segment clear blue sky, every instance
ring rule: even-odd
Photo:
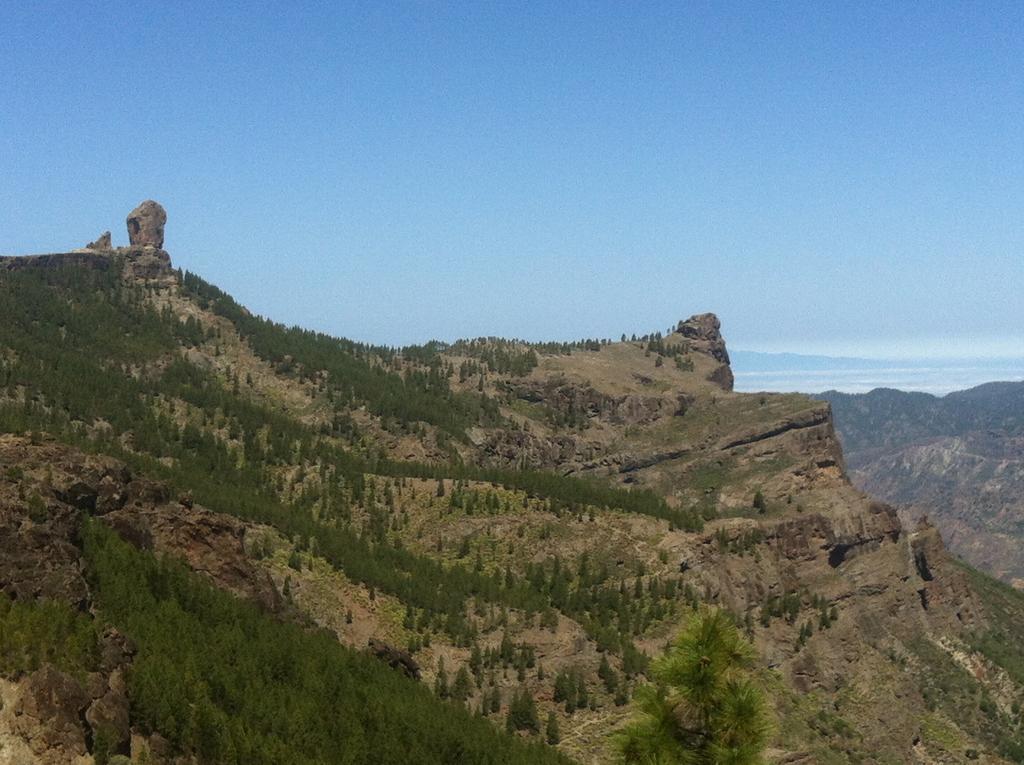
[[[262,314],[359,339],[395,344],[487,334],[556,339],[659,330],[696,311],[716,311],[732,347],[819,353],[1011,353],[1024,348],[1024,3],[625,3],[159,3],[138,0],[128,3],[0,3],[0,253],[51,251],[82,245],[108,227],[125,244],[124,215],[142,199],[154,197],[169,209],[166,246],[177,265],[199,272]]]

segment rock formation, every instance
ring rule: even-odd
[[[172,279],[170,256],[162,249],[166,219],[166,212],[160,204],[148,199],[134,209],[127,218],[130,247],[113,248],[110,231],[105,231],[94,241],[80,249],[59,253],[5,257],[0,257],[0,271],[12,271],[28,269],[79,266],[100,270],[108,270],[114,254],[124,257],[124,268],[126,279],[143,281]]]
[[[686,338],[691,349],[710,356],[721,364],[707,378],[729,392],[733,389],[733,374],[729,366],[730,362],[725,343],[720,331],[720,322],[717,316],[711,312],[692,316],[688,319],[679,323],[676,332]]]
[[[164,228],[167,217],[164,208],[158,203],[152,200],[146,200],[133,210],[127,218],[127,224],[130,246],[151,246],[162,250],[164,238]]]
[[[417,680],[421,679],[421,670],[417,661],[406,651],[394,647],[376,638],[371,637],[368,642],[368,648],[370,653],[393,668],[403,673],[411,679]]]
[[[104,232],[94,241],[86,245],[85,249],[97,251],[108,251],[112,249],[112,244],[111,233],[109,230]]]

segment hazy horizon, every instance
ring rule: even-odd
[[[928,393],[939,396],[991,382],[1024,382],[1024,352],[1015,357],[993,358],[862,358],[783,353],[763,353],[738,349],[731,352],[736,390],[744,392],[788,392],[821,393],[832,390],[848,393],[866,393],[877,388],[887,388]]]

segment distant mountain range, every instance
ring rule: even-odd
[[[739,350],[730,352],[737,391],[793,391],[814,393],[832,389],[848,393],[866,393],[877,388],[892,388],[902,390],[927,392],[939,395],[972,387],[991,380],[1024,380],[1024,358],[898,359],[874,359],[781,353],[766,353]]]
[[[900,506],[909,515],[927,513],[940,529],[950,548],[977,567],[1024,588],[1024,382],[992,382],[940,397],[881,388],[859,396],[830,391],[821,395],[831,403],[852,480],[865,491]]]

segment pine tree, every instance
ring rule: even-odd
[[[496,685],[492,690],[490,698],[490,710],[493,714],[499,712],[501,708],[501,693],[498,687]]]
[[[479,685],[481,677],[483,664],[482,654],[478,644],[474,643],[469,662],[469,666]]]
[[[444,699],[449,697],[449,690],[446,671],[443,658],[439,658],[438,669],[434,687],[435,694],[440,698]]]
[[[550,711],[547,719],[545,737],[548,744],[552,746],[557,745],[560,741],[560,734],[557,717],[554,711]]]
[[[459,702],[465,702],[472,691],[472,681],[469,673],[465,665],[461,666],[451,687],[450,692],[451,698]]]
[[[762,754],[769,737],[770,724],[765,693],[754,683],[750,671],[755,658],[753,648],[742,636],[727,614],[718,610],[706,610],[697,615],[665,656],[653,663],[652,672],[655,683],[637,690],[635,703],[640,716],[618,737],[618,746],[626,763],[676,762],[697,765],[753,765],[763,762]]]
[[[614,693],[618,686],[618,675],[608,662],[607,654],[603,654],[601,662],[598,671],[598,676],[603,682],[608,693]]]
[[[540,725],[534,700],[531,694],[523,687],[515,692],[510,703],[507,718],[507,730],[512,731],[524,730],[534,733],[540,733]]]

